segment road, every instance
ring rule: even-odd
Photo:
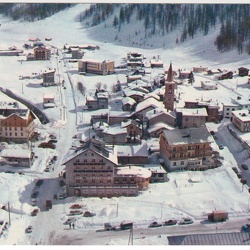
[[[54,235],[56,235],[55,230],[55,225],[61,224],[60,218],[58,218],[56,205],[51,209],[47,211],[45,207],[45,203],[48,198],[54,203],[64,202],[64,200],[53,200],[54,194],[58,194],[64,190],[59,185],[59,180],[58,176],[63,170],[64,166],[60,165],[63,163],[63,157],[67,154],[72,142],[72,136],[76,134],[76,112],[69,112],[76,109],[74,97],[73,95],[74,93],[71,86],[67,72],[66,64],[59,58],[63,58],[63,52],[58,49],[59,53],[58,61],[57,63],[61,81],[64,80],[65,90],[61,85],[59,86],[61,93],[62,101],[61,105],[65,112],[66,113],[62,113],[62,120],[65,120],[65,126],[60,129],[60,134],[62,135],[58,139],[57,145],[61,145],[61,147],[57,149],[60,153],[58,154],[58,158],[55,164],[54,172],[45,173],[40,177],[44,179],[44,182],[39,189],[39,193],[43,194],[37,198],[40,211],[36,217],[31,218],[30,224],[34,227],[31,237],[31,245],[40,244],[45,245],[52,244]]]
[[[160,236],[162,237],[178,235],[196,234],[223,233],[236,232],[240,232],[241,226],[249,222],[248,218],[244,217],[239,218],[230,218],[228,221],[219,223],[211,223],[206,220],[196,221],[192,224],[188,225],[182,225],[166,226],[155,228],[148,228],[147,225],[134,225],[133,236],[134,242],[138,239],[145,238],[149,238],[153,236]],[[65,230],[57,239],[54,243],[58,245],[105,245],[111,240],[116,241],[120,243],[119,239],[123,239],[123,242],[127,243],[130,235],[130,230],[106,231],[100,230],[76,229],[74,230]]]

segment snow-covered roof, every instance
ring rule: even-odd
[[[56,96],[52,93],[45,93],[43,96],[44,99],[54,99],[55,97]]]
[[[232,114],[236,117],[243,122],[250,121],[250,115],[248,110],[246,109],[242,110],[240,110],[232,111]]]
[[[11,158],[9,157],[18,158],[30,158],[31,156],[31,151],[27,149],[3,149],[1,152],[1,156],[5,158]]]
[[[119,126],[112,126],[114,127],[109,127],[104,129],[103,132],[103,134],[116,135],[123,134],[127,134],[127,132],[126,128],[122,128]]]
[[[147,178],[151,177],[152,173],[152,172],[147,169],[143,168],[144,167],[133,166],[130,166],[126,167],[121,167],[117,168],[117,171],[116,175],[129,176],[135,176],[143,178]]]
[[[158,95],[155,93],[151,92],[149,93],[144,96],[144,100],[152,97],[159,101],[160,99],[159,95]]]
[[[134,156],[132,157],[141,156],[148,156],[148,152],[147,143],[145,142],[141,143],[143,144],[135,145],[117,145],[117,155],[120,156]]]
[[[124,91],[123,91],[126,96],[128,97],[136,95],[139,96],[143,97],[143,96],[146,94],[140,91],[130,90],[132,89],[126,88],[128,89],[124,89]]]
[[[126,98],[125,96],[122,100],[122,104],[124,105],[128,104],[131,105],[131,106],[136,104],[136,101],[132,98],[128,96]]]
[[[143,102],[138,103],[136,107],[135,112],[139,112],[149,107],[158,108],[156,107],[161,107],[163,106],[162,102],[157,101],[155,98],[151,97],[147,99],[142,101]]]
[[[161,115],[164,114],[171,116],[174,118],[175,118],[175,112],[173,111],[169,111],[163,107],[158,107],[160,108],[156,108],[153,110],[148,111],[146,114],[147,119],[149,119],[149,120],[153,118]]]
[[[206,126],[201,126],[203,127],[195,128],[180,129],[168,130],[164,130],[163,132],[168,142],[168,144],[173,146],[176,145],[186,145],[194,143],[211,143],[214,141]]]
[[[126,127],[131,125],[132,124],[138,126],[139,126],[138,122],[134,120],[129,120],[125,122],[122,122],[121,124],[121,128],[126,128]]]
[[[130,112],[116,111],[109,111],[109,117],[123,117],[128,118],[132,115],[131,114]]]
[[[150,134],[160,129],[174,130],[175,128],[165,123],[161,122],[157,123],[156,123],[150,126],[150,128],[148,128],[148,131]]]
[[[176,108],[177,113],[178,112],[181,112],[182,114],[182,116],[206,116],[208,115],[207,112],[206,108],[197,108],[193,109],[189,108]]]

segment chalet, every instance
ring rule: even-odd
[[[118,163],[123,165],[136,164],[148,164],[149,162],[148,151],[147,144],[145,141],[144,143],[136,145],[117,145],[117,149]]]
[[[188,79],[189,75],[190,75],[191,71],[182,70],[184,71],[180,70],[179,71],[179,79]]]
[[[45,71],[44,71],[42,75],[43,75],[43,81],[42,85],[45,86],[50,86],[55,85],[55,81],[54,77],[55,73],[55,69],[50,69]]]
[[[4,164],[10,165],[14,167],[31,167],[35,159],[35,156],[33,152],[30,151],[32,150],[26,149],[5,149],[1,151],[1,155]]]
[[[141,126],[137,121],[133,120],[129,120],[126,122],[122,122],[121,124],[121,128],[126,128],[127,132],[127,137],[129,142],[132,141],[140,140],[140,139],[142,135],[142,130]]]
[[[152,174],[150,178],[150,183],[154,183],[165,182],[169,181],[168,174],[167,176],[167,171],[160,165],[155,165],[149,164],[147,165],[143,165],[143,167],[149,170]]]
[[[38,46],[34,48],[34,60],[49,60],[51,56],[51,50],[45,46]]]
[[[163,68],[163,61],[161,60],[155,59],[151,59],[150,62],[151,68]]]
[[[205,125],[207,118],[207,112],[205,108],[190,109],[184,108],[176,108],[176,125],[180,128],[181,128],[200,127]]]
[[[101,121],[107,123],[108,123],[108,113],[103,113],[105,114],[101,114],[91,115],[91,117],[90,122],[93,127],[93,123],[94,124]]]
[[[122,110],[125,111],[134,111],[137,103],[136,102],[133,98],[129,97],[124,97],[122,100]]]
[[[100,138],[103,138],[103,131],[107,129],[109,126],[108,124],[102,121],[99,121],[95,123],[92,125],[93,130],[94,128],[95,134],[96,135]]]
[[[88,73],[98,74],[102,75],[106,75],[113,74],[114,72],[114,61],[104,60],[105,61],[89,60],[85,60],[82,59],[78,60],[78,69],[79,73],[83,72]]]
[[[152,97],[138,103],[134,112],[134,115],[141,120],[145,120],[146,117],[146,113],[151,110],[161,107],[163,107],[163,104],[160,102],[156,100]]]
[[[103,139],[105,143],[105,144],[110,145],[125,144],[127,141],[127,130],[126,128],[122,128],[119,126],[110,126],[102,131]]]
[[[144,168],[136,166],[123,166],[125,167],[120,166],[122,167],[117,167],[115,170],[114,183],[122,185],[123,184],[133,184],[135,183],[139,190],[143,190],[147,188],[148,187],[151,175],[151,171],[148,170]]]
[[[207,72],[208,71],[208,67],[204,67],[200,66],[201,67],[193,67],[192,72],[196,73],[200,73]]]
[[[150,91],[145,88],[140,86],[134,85],[130,86],[126,89],[130,89],[130,90],[142,92],[142,93],[146,94],[150,93],[148,92]]]
[[[151,138],[153,137],[154,138],[159,138],[160,135],[162,131],[167,130],[172,130],[175,128],[171,126],[169,126],[169,125],[162,122],[157,122],[159,123],[156,123],[152,125],[147,129],[148,133]]]
[[[83,52],[78,48],[72,48],[71,51],[72,55],[72,59],[82,59],[83,55]]]
[[[208,75],[217,75],[223,72],[221,71],[223,70],[217,69],[209,69],[207,72]]]
[[[116,148],[114,147],[107,147],[104,143],[94,139],[91,139],[78,148],[74,151],[69,153],[66,157],[66,161],[62,164],[66,166],[66,191],[69,196],[98,197],[108,197],[131,196],[138,196],[138,186],[134,179],[130,176],[126,181],[122,179],[118,175],[118,181],[115,179],[118,166]]]
[[[152,91],[152,83],[151,83],[147,81],[143,80],[143,78],[139,79],[133,81],[129,83],[128,82],[128,87],[131,87],[129,88],[134,89],[135,87],[139,87],[147,90],[149,91],[147,93]]]
[[[232,112],[240,109],[238,105],[236,104],[229,103],[227,104],[228,103],[223,103],[223,117],[226,118],[230,119],[231,121],[232,116]]]
[[[206,122],[217,122],[221,120],[221,115],[219,111],[220,107],[219,108],[218,103],[211,101],[213,100],[210,100],[206,101],[185,101],[185,104],[184,108],[189,108],[193,109],[200,108],[206,108],[207,114],[207,118]]]
[[[250,110],[250,99],[246,98],[241,98],[239,95],[236,99],[232,98],[232,103],[238,105],[238,109],[246,109]]]
[[[144,66],[144,61],[143,63],[144,57],[142,54],[136,52],[132,53],[131,52],[127,54],[127,70],[130,71],[135,71],[139,69],[142,69]]]
[[[129,119],[131,118],[131,113],[129,112],[112,111],[111,111],[110,111],[108,115],[108,123],[110,126],[116,124],[121,124],[121,122],[125,122]]]
[[[55,98],[54,94],[48,93],[50,94],[44,94],[43,99],[43,104],[44,108],[54,108],[55,106]]]
[[[157,108],[155,109],[150,111],[146,113],[147,124],[148,128],[149,128],[155,124],[160,123],[158,122],[163,122],[163,123],[168,125],[172,127],[175,127],[176,125],[176,117],[175,112],[169,112],[164,108]]]
[[[31,140],[31,139],[34,134],[34,121],[36,118],[32,111],[26,108],[27,109],[22,109],[13,107],[9,107],[1,106],[0,109],[0,141],[9,142],[21,143],[25,143]]]
[[[94,96],[88,96],[86,99],[86,105],[88,110],[94,110],[103,109],[107,109],[108,107],[108,92],[99,92]]]
[[[232,122],[236,128],[243,133],[248,132],[250,132],[250,114],[249,110],[245,110],[247,109],[243,110],[238,110],[232,111]]]
[[[218,84],[216,82],[210,81],[201,81],[201,87],[205,90],[214,90],[218,89]]]
[[[249,72],[249,69],[248,69],[244,67],[240,67],[239,69],[238,67],[238,75],[243,77],[244,76],[248,76]]]
[[[218,75],[217,74],[217,78],[218,80],[233,79],[233,72],[231,71],[227,72],[225,72]]]
[[[215,165],[208,166],[203,163],[203,160],[212,156],[212,149],[210,145],[214,141],[207,128],[205,126],[197,128],[178,129],[172,130],[165,130],[161,133],[159,142],[160,146],[160,154],[164,162],[164,167],[170,171],[179,170],[205,169],[209,167],[215,167]]]
[[[136,103],[140,103],[143,100],[145,93],[144,93],[140,91],[130,90],[129,88],[125,88],[123,92],[126,97],[129,97],[133,99]]]
[[[141,80],[143,76],[141,75],[129,75],[125,76],[127,77],[127,83],[130,83],[136,80]]]

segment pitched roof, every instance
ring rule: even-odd
[[[157,101],[155,98],[151,97],[149,98],[148,98],[137,104],[136,108],[135,113],[139,112],[149,107],[158,108],[156,107],[161,107],[163,106],[162,102]]]
[[[173,82],[173,76],[172,63],[170,63],[170,64],[167,77],[166,82]]]
[[[213,142],[213,139],[206,126],[201,126],[203,127],[195,128],[180,129],[168,130],[164,130],[163,132],[168,142],[168,144],[173,146],[176,145],[186,145],[194,143],[194,144],[199,143],[204,143],[209,142],[209,143]]]
[[[249,234],[245,233],[238,232],[234,232],[232,233],[226,233],[206,234],[199,234],[187,235],[171,236],[167,236],[168,238],[169,245],[250,245]]]

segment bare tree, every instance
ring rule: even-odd
[[[100,90],[102,86],[102,83],[101,82],[97,82],[96,85],[97,90]]]
[[[83,84],[82,82],[78,82],[77,84],[77,88],[83,96],[84,95],[86,94],[86,88]]]

